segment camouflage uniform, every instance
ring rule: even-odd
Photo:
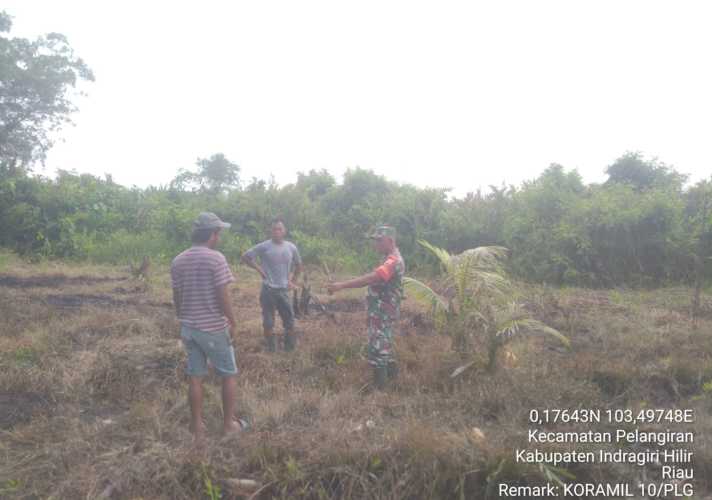
[[[375,272],[382,278],[381,282],[369,286],[367,294],[368,318],[368,363],[375,367],[385,367],[394,362],[393,331],[397,326],[400,315],[400,305],[403,295],[403,286],[402,281],[405,271],[405,265],[399,251],[395,249]]]

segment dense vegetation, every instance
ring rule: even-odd
[[[255,179],[243,186],[239,181],[239,168],[220,155],[199,162],[196,172],[180,172],[173,183],[163,187],[127,188],[107,179],[62,170],[54,179],[21,171],[0,173],[0,244],[35,256],[89,259],[100,262],[128,262],[148,255],[155,259],[168,258],[187,245],[191,222],[199,210],[212,210],[234,225],[224,239],[222,250],[234,261],[247,246],[260,239],[271,216],[283,215],[308,261],[353,269],[368,265],[369,257],[363,235],[374,225],[385,221],[396,226],[401,236],[399,244],[413,266],[423,266],[432,260],[416,242],[421,238],[455,253],[478,246],[500,245],[511,249],[510,269],[522,279],[559,283],[604,286],[621,284],[650,285],[690,279],[695,271],[695,255],[704,261],[712,252],[712,180],[684,188],[684,177],[668,167],[628,153],[608,168],[609,180],[603,184],[584,184],[578,174],[553,164],[537,178],[518,187],[492,188],[489,193],[475,192],[463,198],[449,198],[446,189],[424,189],[392,182],[364,169],[349,170],[340,184],[326,171],[300,173],[296,183],[283,186]]]
[[[234,261],[247,246],[264,237],[264,229],[272,216],[284,216],[307,261],[355,271],[373,263],[362,235],[378,223],[391,223],[400,231],[400,245],[412,268],[433,266],[436,261],[416,242],[421,239],[454,253],[478,246],[505,246],[512,252],[508,264],[517,277],[532,281],[593,286],[656,285],[710,276],[712,245],[712,178],[689,187],[684,176],[665,164],[628,153],[607,167],[608,181],[602,184],[584,184],[578,173],[553,164],[538,177],[519,186],[492,187],[488,192],[476,191],[463,198],[451,198],[446,189],[420,188],[393,182],[364,169],[349,170],[340,183],[326,171],[301,172],[296,183],[283,186],[259,179],[243,182],[239,167],[220,154],[198,160],[194,171],[179,170],[170,185],[130,189],[105,178],[61,170],[54,178],[38,175],[35,165],[43,160],[55,134],[75,110],[70,97],[81,81],[94,79],[90,69],[76,56],[62,34],[49,34],[34,41],[10,37],[11,17],[0,11],[0,244],[32,257],[83,259],[110,263],[133,262],[146,256],[165,261],[187,245],[190,225],[197,212],[210,209],[234,224],[224,239],[222,250]]]

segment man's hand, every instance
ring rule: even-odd
[[[343,289],[360,288],[374,284],[382,281],[378,274],[376,272],[372,272],[350,280],[338,282],[329,282],[327,286],[327,290],[330,295]]]
[[[229,326],[229,332],[232,339],[236,340],[236,321],[232,309],[228,283],[217,288],[217,292],[223,314],[226,318]]]
[[[246,253],[241,256],[240,262],[254,269],[259,273],[263,280],[267,280],[267,276],[261,266],[262,265],[257,264],[253,258],[249,256]]]
[[[291,279],[288,284],[288,289],[291,290],[296,290],[298,289],[298,285],[296,285]]]
[[[237,341],[237,326],[234,324],[230,324],[229,327],[229,333],[232,340],[233,345],[236,345]]]
[[[327,291],[329,295],[333,295],[336,292],[342,289],[341,283],[339,282],[329,282],[327,285]]]

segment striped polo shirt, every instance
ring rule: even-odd
[[[173,290],[180,291],[179,320],[183,326],[206,332],[215,332],[223,330],[228,326],[227,318],[223,314],[217,294],[217,287],[236,281],[222,253],[203,246],[193,246],[175,257],[171,265],[171,277]]]

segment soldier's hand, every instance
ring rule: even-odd
[[[333,282],[329,282],[327,285],[327,291],[329,295],[331,295],[340,289],[339,283]]]

